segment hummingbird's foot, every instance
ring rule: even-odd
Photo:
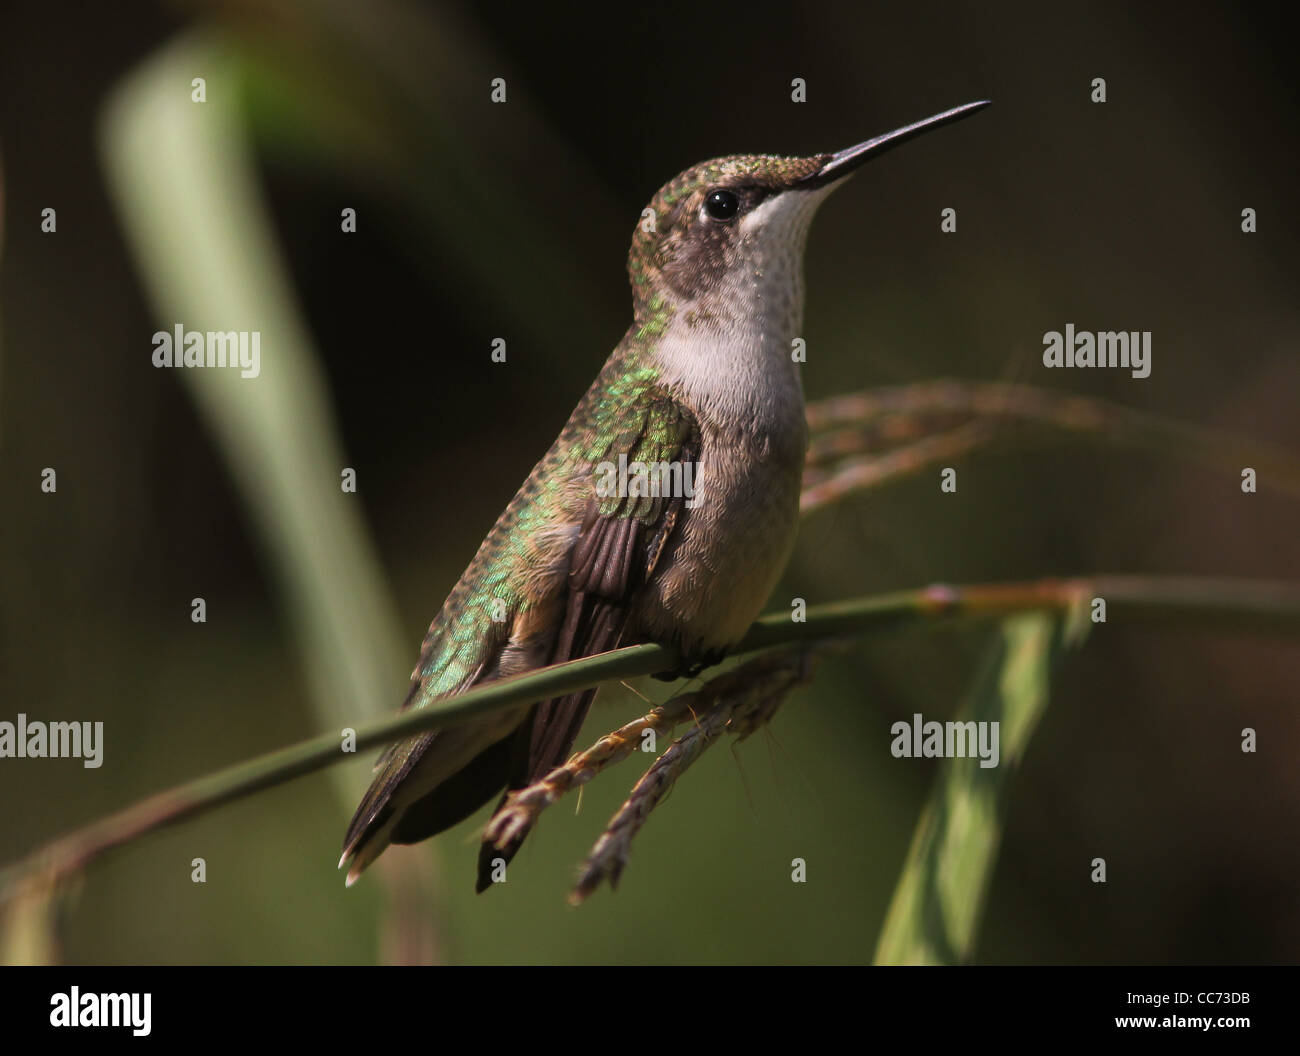
[[[721,662],[727,656],[727,649],[714,649],[701,652],[691,657],[684,657],[676,669],[664,672],[656,673],[653,677],[659,680],[672,682],[681,679],[694,679],[704,670]]]

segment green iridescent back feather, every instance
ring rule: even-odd
[[[608,362],[545,457],[539,462],[482,544],[474,560],[449,595],[426,636],[406,706],[421,707],[441,697],[463,690],[489,667],[509,636],[510,628],[532,603],[522,588],[528,582],[528,564],[537,551],[539,534],[556,529],[561,493],[578,474],[591,475],[594,498],[596,466],[625,454],[628,463],[672,462],[695,427],[692,417],[659,386],[658,372],[648,364],[640,342],[630,341]],[[659,518],[663,500],[654,494],[626,499],[616,495],[601,499],[601,515],[634,516],[649,526]],[[505,620],[492,620],[494,600],[499,616],[504,607]]]
[[[427,633],[403,708],[422,708],[467,689],[492,669],[510,638],[536,601],[527,588],[534,580],[542,536],[562,525],[565,494],[576,478],[589,482],[591,498],[596,498],[597,464],[626,455],[629,462],[673,462],[687,439],[695,435],[696,425],[691,415],[659,386],[658,372],[648,364],[645,344],[631,331],[576,408],[556,442],[537,465],[481,545],[473,561],[452,590]],[[353,818],[345,844],[354,847],[381,812],[390,795],[434,738],[436,733],[416,736],[393,745],[376,762],[376,777]],[[602,515],[633,516],[650,526],[660,517],[664,501],[656,496],[613,498],[602,501]]]

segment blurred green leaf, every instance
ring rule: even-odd
[[[1066,640],[1075,641],[1085,624],[1038,612],[1008,618],[1000,627],[970,693],[955,720],[1000,723],[999,760],[995,767],[982,767],[977,756],[946,759],[929,801],[923,812],[879,939],[875,959],[877,964],[952,964],[970,960],[990,878],[1001,840],[1008,790],[1048,701],[1050,671]]]

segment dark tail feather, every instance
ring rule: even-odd
[[[514,734],[501,739],[482,751],[465,766],[406,809],[392,831],[391,842],[399,844],[417,843],[457,824],[475,812],[506,784],[509,778]]]
[[[592,688],[533,707],[529,717],[512,737],[510,775],[506,791],[493,812],[499,812],[510,792],[527,786],[567,760],[598,689]],[[481,893],[493,884],[492,875],[499,861],[508,865],[522,844],[526,834],[500,848],[487,841],[481,843],[478,861],[476,891]]]
[[[630,571],[642,532],[636,519],[600,518],[594,503],[572,557],[569,594],[565,615],[549,660],[550,664],[600,653],[618,645],[627,615],[620,599],[638,578]],[[597,691],[595,687],[538,704],[514,734],[507,793],[527,786],[567,760]],[[480,893],[491,885],[495,862],[512,860],[522,842],[523,836],[500,848],[485,840],[480,848],[476,889]],[[600,594],[586,588],[599,584]],[[507,801],[504,795],[493,814]]]
[[[506,784],[511,772],[513,734],[509,735],[480,752],[470,762],[423,797],[403,810],[381,845],[374,843],[392,817],[391,793],[410,768],[399,769],[384,781],[377,781],[366,794],[349,827],[340,866],[351,863],[348,880],[349,887],[382,850],[391,843],[407,844],[417,842],[455,825],[487,802]]]
[[[388,748],[376,763],[375,768],[379,772],[362,798],[350,822],[344,839],[343,854],[340,865],[361,855],[366,845],[382,828],[391,813],[390,802],[393,793],[406,777],[437,734],[425,733],[407,742],[398,742]]]

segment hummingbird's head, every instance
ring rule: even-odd
[[[628,259],[637,319],[642,323],[666,306],[705,305],[715,297],[754,291],[767,300],[786,294],[798,297],[799,269],[809,223],[818,206],[830,192],[867,161],[922,133],[959,119],[989,104],[980,101],[958,107],[838,152],[802,157],[743,155],[712,159],[686,170],[660,189],[641,216]]]

